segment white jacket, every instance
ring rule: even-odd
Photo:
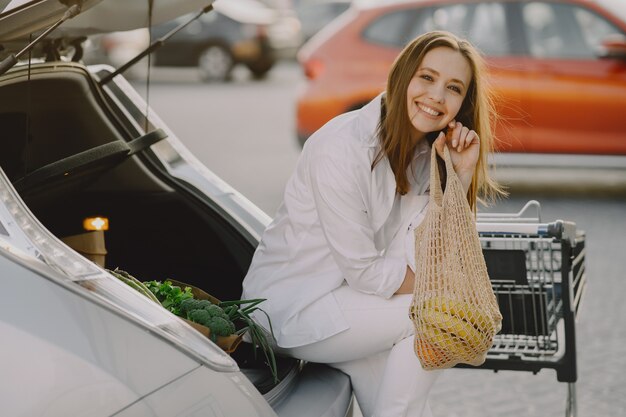
[[[346,283],[358,291],[390,298],[401,285],[408,265],[414,265],[413,229],[417,224],[426,205],[430,162],[430,147],[423,140],[414,163],[415,168],[414,188],[400,200],[401,221],[397,222],[398,231],[390,234],[380,232],[392,209],[396,192],[395,178],[386,157],[371,170],[371,165],[380,148],[378,139],[375,133],[381,110],[381,94],[362,109],[341,115],[333,119],[309,138],[304,147],[294,173],[287,183],[283,201],[274,219],[265,232],[253,258],[251,266],[243,282],[243,298],[267,298],[260,306],[269,314],[279,347],[292,347],[305,345],[327,338],[349,328],[331,291]],[[268,329],[267,317],[257,313],[254,319]]]

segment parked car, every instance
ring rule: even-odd
[[[82,220],[95,216],[108,219],[109,230],[104,233],[106,267],[123,269],[144,280],[176,279],[194,285],[225,301],[240,298],[242,281],[269,217],[200,163],[121,75],[110,77],[114,68],[102,65],[84,66],[80,61],[80,39],[94,32],[129,30],[146,24],[148,3],[123,0],[92,0],[71,7],[55,0],[36,0],[5,9],[0,4],[0,40],[2,60],[0,81],[0,120],[3,130],[0,152],[0,328],[2,339],[0,394],[3,416],[140,416],[351,417],[351,390],[348,376],[330,367],[277,356],[279,382],[274,382],[260,352],[256,357],[246,341],[230,356],[183,321],[68,246],[66,237],[85,233]],[[155,24],[206,6],[206,0],[190,0],[173,2],[155,1],[153,15]],[[45,29],[77,13],[32,49],[32,62],[14,55]]]
[[[311,37],[342,13],[348,9],[353,0],[307,0],[298,2],[296,8],[296,12],[301,23],[302,27],[302,34],[304,41],[308,41]]]
[[[268,31],[270,27],[277,19],[276,12],[254,0],[219,1],[216,12],[206,14],[187,26],[154,53],[154,65],[159,66],[192,67],[197,66],[201,77],[206,81],[224,81],[230,78],[233,68],[239,64],[245,65],[255,78],[262,78],[269,72],[276,62],[275,53],[271,46]],[[190,16],[186,15],[154,27],[151,31],[153,38],[160,38],[183,22],[189,20]]]
[[[603,154],[626,155],[626,22],[622,3],[606,1],[604,6],[592,0],[489,1],[477,0],[411,0],[376,6],[354,6],[303,46],[298,58],[309,81],[297,101],[297,132],[301,142],[330,119],[338,114],[358,108],[385,89],[386,76],[394,59],[405,44],[419,34],[436,29],[447,30],[469,39],[479,47],[486,56],[500,120],[496,129],[499,150],[509,152]]]

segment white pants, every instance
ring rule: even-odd
[[[342,286],[333,292],[351,328],[324,340],[304,346],[279,350],[294,357],[308,361],[328,364],[344,372],[350,376],[354,392],[364,417],[432,417],[427,398],[430,390],[441,371],[424,371],[414,352],[414,329],[408,315],[412,295],[397,295],[388,300],[378,296],[361,293],[347,286]]]

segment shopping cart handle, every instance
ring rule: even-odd
[[[481,234],[512,235],[524,235],[537,236],[554,237],[560,239],[566,239],[574,243],[576,236],[576,224],[572,222],[558,220],[551,223],[494,223],[490,222],[484,223],[476,222],[477,231]]]

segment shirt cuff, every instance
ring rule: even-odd
[[[392,258],[385,258],[383,268],[383,280],[376,292],[378,295],[387,299],[391,298],[398,289],[399,289],[403,282],[405,277],[407,264],[404,259]]]

